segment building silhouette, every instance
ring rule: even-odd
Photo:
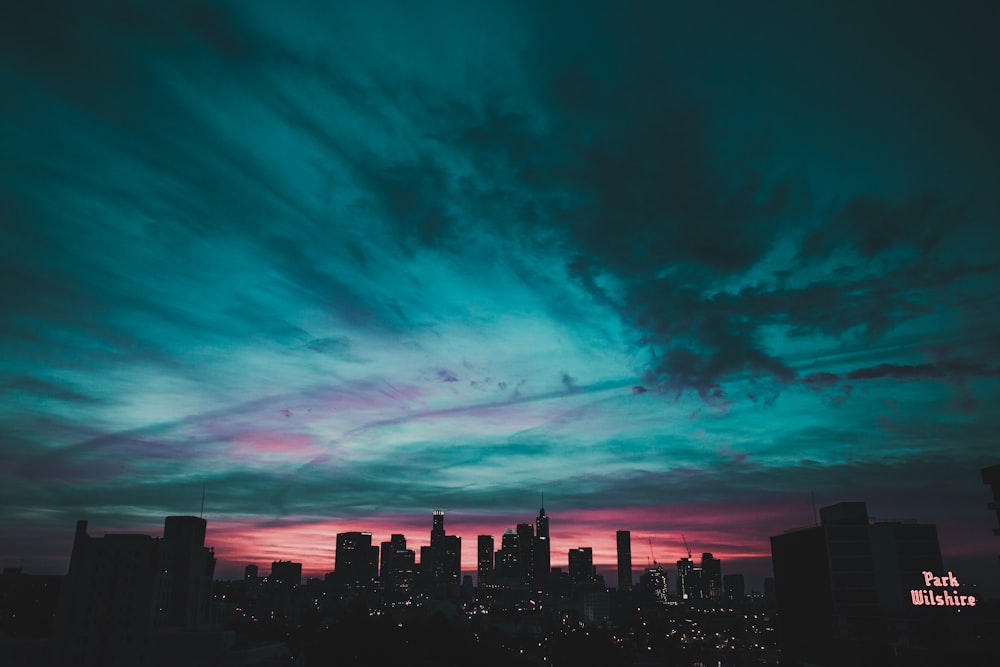
[[[532,571],[536,591],[546,589],[551,567],[551,546],[549,538],[549,520],[545,513],[544,507],[541,507],[536,519],[533,555],[533,566]]]
[[[745,580],[743,574],[729,574],[723,576],[723,583],[724,591],[723,596],[726,600],[740,605],[744,600],[746,594],[745,589]]]
[[[722,580],[721,561],[713,557],[711,553],[706,552],[702,554],[701,567],[701,598],[711,600],[718,600],[722,598]]]
[[[377,577],[378,559],[378,547],[372,544],[372,533],[352,531],[336,534],[336,546],[334,579],[338,585],[350,588],[371,586]]]
[[[638,592],[647,599],[659,605],[666,605],[669,599],[668,594],[669,590],[667,574],[665,573],[660,565],[654,562],[650,567],[646,567],[639,579]]]
[[[521,523],[516,525],[517,545],[517,558],[520,580],[523,585],[529,589],[534,587],[535,579],[535,569],[534,554],[535,538],[534,525],[530,523]]]
[[[99,538],[89,536],[86,520],[78,521],[67,575],[62,585],[56,614],[53,658],[56,665],[136,665],[159,664],[168,659],[168,649],[178,650],[189,637],[172,637],[168,642],[163,639],[163,631],[194,630],[209,626],[215,558],[213,550],[204,547],[206,520],[191,516],[166,517],[163,538],[137,534],[109,534]]]
[[[694,565],[694,561],[689,556],[678,560],[676,564],[677,568],[677,596],[683,601],[701,599],[702,595],[701,574],[701,568]]]
[[[581,584],[590,582],[596,571],[593,564],[593,555],[591,547],[579,547],[568,551],[568,569],[570,580],[575,584]]]
[[[432,516],[432,525],[430,537],[430,545],[421,547],[420,568],[421,575],[425,584],[431,587],[439,587],[443,585],[461,583],[461,537],[446,534],[444,523],[444,510],[435,510]]]
[[[274,586],[286,588],[293,588],[301,585],[302,575],[302,564],[297,562],[287,561],[273,561],[269,580]]]
[[[910,591],[924,587],[924,572],[942,573],[942,561],[936,526],[911,522],[872,522],[864,502],[844,502],[820,509],[821,525],[790,531],[771,538],[775,593],[783,644],[791,655],[801,658],[815,658],[848,647],[876,643],[891,643],[897,646],[920,646],[928,642],[940,644],[941,632],[927,633],[919,628],[929,626],[920,609],[913,607]]]
[[[479,585],[490,583],[494,570],[494,538],[490,535],[479,535],[477,538],[477,578]]]
[[[618,590],[622,592],[632,589],[632,572],[630,531],[626,530],[618,530],[616,533],[617,555],[617,568]]]
[[[520,568],[518,558],[518,535],[514,529],[505,529],[501,539],[501,548],[495,553],[495,561],[494,582],[507,586],[520,585],[521,581]]]
[[[379,579],[385,586],[391,577],[393,555],[398,551],[406,549],[406,540],[404,535],[400,534],[392,534],[389,541],[385,541],[381,543],[380,550]]]

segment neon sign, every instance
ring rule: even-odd
[[[925,581],[925,589],[914,589],[910,591],[912,605],[917,606],[943,606],[974,607],[977,603],[976,597],[971,595],[960,595],[957,589],[960,585],[957,578],[950,570],[945,576],[937,577],[930,571],[921,571]]]

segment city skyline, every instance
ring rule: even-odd
[[[769,568],[769,536],[814,523],[816,506],[865,500],[873,516],[937,524],[945,564],[988,589],[1000,591],[995,524],[978,471],[996,462],[1000,414],[1000,140],[996,3],[833,3],[827,7],[713,5],[698,3],[268,3],[178,1],[169,3],[4,3],[0,19],[0,561],[43,574],[65,569],[77,518],[101,532],[152,532],[165,515],[198,515],[202,500],[220,572],[238,573],[247,562],[297,561],[316,573],[332,570],[336,534],[367,530],[377,545],[399,531],[420,548],[432,510],[448,510],[450,533],[461,536],[463,570],[475,571],[477,538],[532,521],[542,500],[551,519],[551,565],[566,567],[567,550],[588,546],[613,582],[616,530],[631,530],[634,571],[651,556],[665,565],[708,551],[753,582]]]

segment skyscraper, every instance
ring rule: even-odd
[[[516,525],[517,541],[517,558],[521,582],[530,588],[534,586],[535,580],[534,541],[535,536],[533,523],[522,523]]]
[[[380,552],[380,562],[379,577],[383,585],[388,585],[392,575],[392,565],[394,555],[399,551],[406,550],[406,540],[404,535],[400,534],[392,534],[389,541],[382,542]]]
[[[478,584],[482,585],[489,582],[493,574],[494,568],[494,538],[490,535],[479,535],[477,539],[477,566]]]
[[[350,587],[371,585],[377,577],[378,559],[378,547],[371,544],[372,537],[371,533],[351,531],[353,532],[338,533],[336,537],[335,575],[338,585]]]
[[[683,600],[689,600],[700,599],[702,590],[701,587],[701,569],[695,567],[694,562],[690,557],[685,557],[677,561],[677,595]]]
[[[745,593],[745,582],[743,574],[729,574],[723,576],[724,594],[725,599],[738,605],[744,603]]]
[[[301,585],[302,571],[302,564],[297,562],[287,561],[272,561],[271,573],[269,578],[272,584],[282,587],[289,588]]]
[[[161,618],[158,624],[170,627],[197,627],[207,624],[209,620],[213,576],[216,563],[213,550],[205,547],[205,540],[207,521],[201,517],[189,516],[170,516],[165,519],[163,538],[160,542],[160,571],[158,575],[159,596],[167,596],[165,618]]]
[[[619,530],[616,532],[617,552],[617,567],[618,589],[621,593],[632,589],[632,573],[631,552],[630,531],[626,530]]]
[[[706,552],[702,554],[701,569],[701,595],[703,599],[718,600],[722,598],[722,582],[721,561],[713,557],[711,553]]]
[[[520,583],[520,569],[518,559],[518,535],[514,529],[506,529],[501,539],[501,549],[495,553],[495,580],[502,582],[506,586],[516,583]]]
[[[533,555],[534,559],[534,565],[533,570],[536,590],[545,590],[551,567],[551,562],[549,534],[549,520],[542,506],[536,519]]]
[[[442,576],[444,583],[461,583],[461,537],[453,535],[446,535],[444,540]]]
[[[593,555],[591,547],[579,547],[568,552],[568,570],[571,581],[575,584],[585,583],[589,582],[596,572],[593,565]]]
[[[430,547],[421,547],[421,559],[420,568],[427,584],[432,585],[461,582],[461,538],[457,536],[446,535],[444,520],[444,511],[438,510],[433,512],[430,540]]]
[[[443,544],[445,535],[444,518],[444,510],[434,510],[432,520],[432,527],[430,537],[430,544],[432,548],[438,549],[443,548]]]
[[[416,578],[416,556],[414,551],[406,548],[392,549],[390,540],[391,555],[389,561],[380,576],[383,588],[391,593],[398,594],[408,594],[414,586]],[[405,540],[403,546],[405,547]]]
[[[798,658],[823,655],[835,642],[854,645],[861,641],[901,640],[920,641],[934,633],[907,627],[907,614],[913,610],[909,591],[925,587],[923,572],[941,573],[943,568],[936,525],[896,522],[870,523],[865,502],[846,502],[822,508],[820,525],[770,537],[781,635],[786,649]]]
[[[132,534],[108,534],[101,538],[89,537],[86,520],[78,521],[68,573],[61,587],[56,619],[54,653],[57,664],[92,665],[127,665],[148,663],[156,650],[151,641],[160,629],[203,629],[209,622],[215,560],[214,551],[204,546],[206,521],[200,517],[174,516],[166,518],[163,538]]]

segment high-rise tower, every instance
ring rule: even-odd
[[[626,530],[619,530],[616,532],[617,552],[617,565],[618,587],[619,593],[632,589],[632,573],[631,552],[630,531]]]
[[[353,532],[338,533],[336,537],[335,576],[339,584],[350,587],[371,585],[377,577],[378,559],[378,547],[371,544],[372,537],[371,533],[352,531]]]
[[[701,569],[701,590],[703,599],[716,600],[722,599],[722,582],[721,561],[713,557],[711,553],[706,552],[702,554]]]
[[[431,543],[429,547],[422,547],[420,568],[430,584],[457,583],[461,582],[461,539],[457,536],[446,535],[444,523],[444,510],[436,510],[433,514],[430,538]]]
[[[477,543],[477,567],[478,583],[480,586],[488,582],[492,577],[494,569],[494,538],[490,535],[479,535]]]
[[[533,569],[535,586],[538,591],[546,588],[550,567],[550,558],[549,523],[543,507],[541,507],[536,520],[534,544],[534,565]]]
[[[517,558],[520,570],[520,576],[521,582],[530,588],[534,586],[535,582],[534,541],[535,536],[533,523],[523,523],[516,526],[517,542]]]

